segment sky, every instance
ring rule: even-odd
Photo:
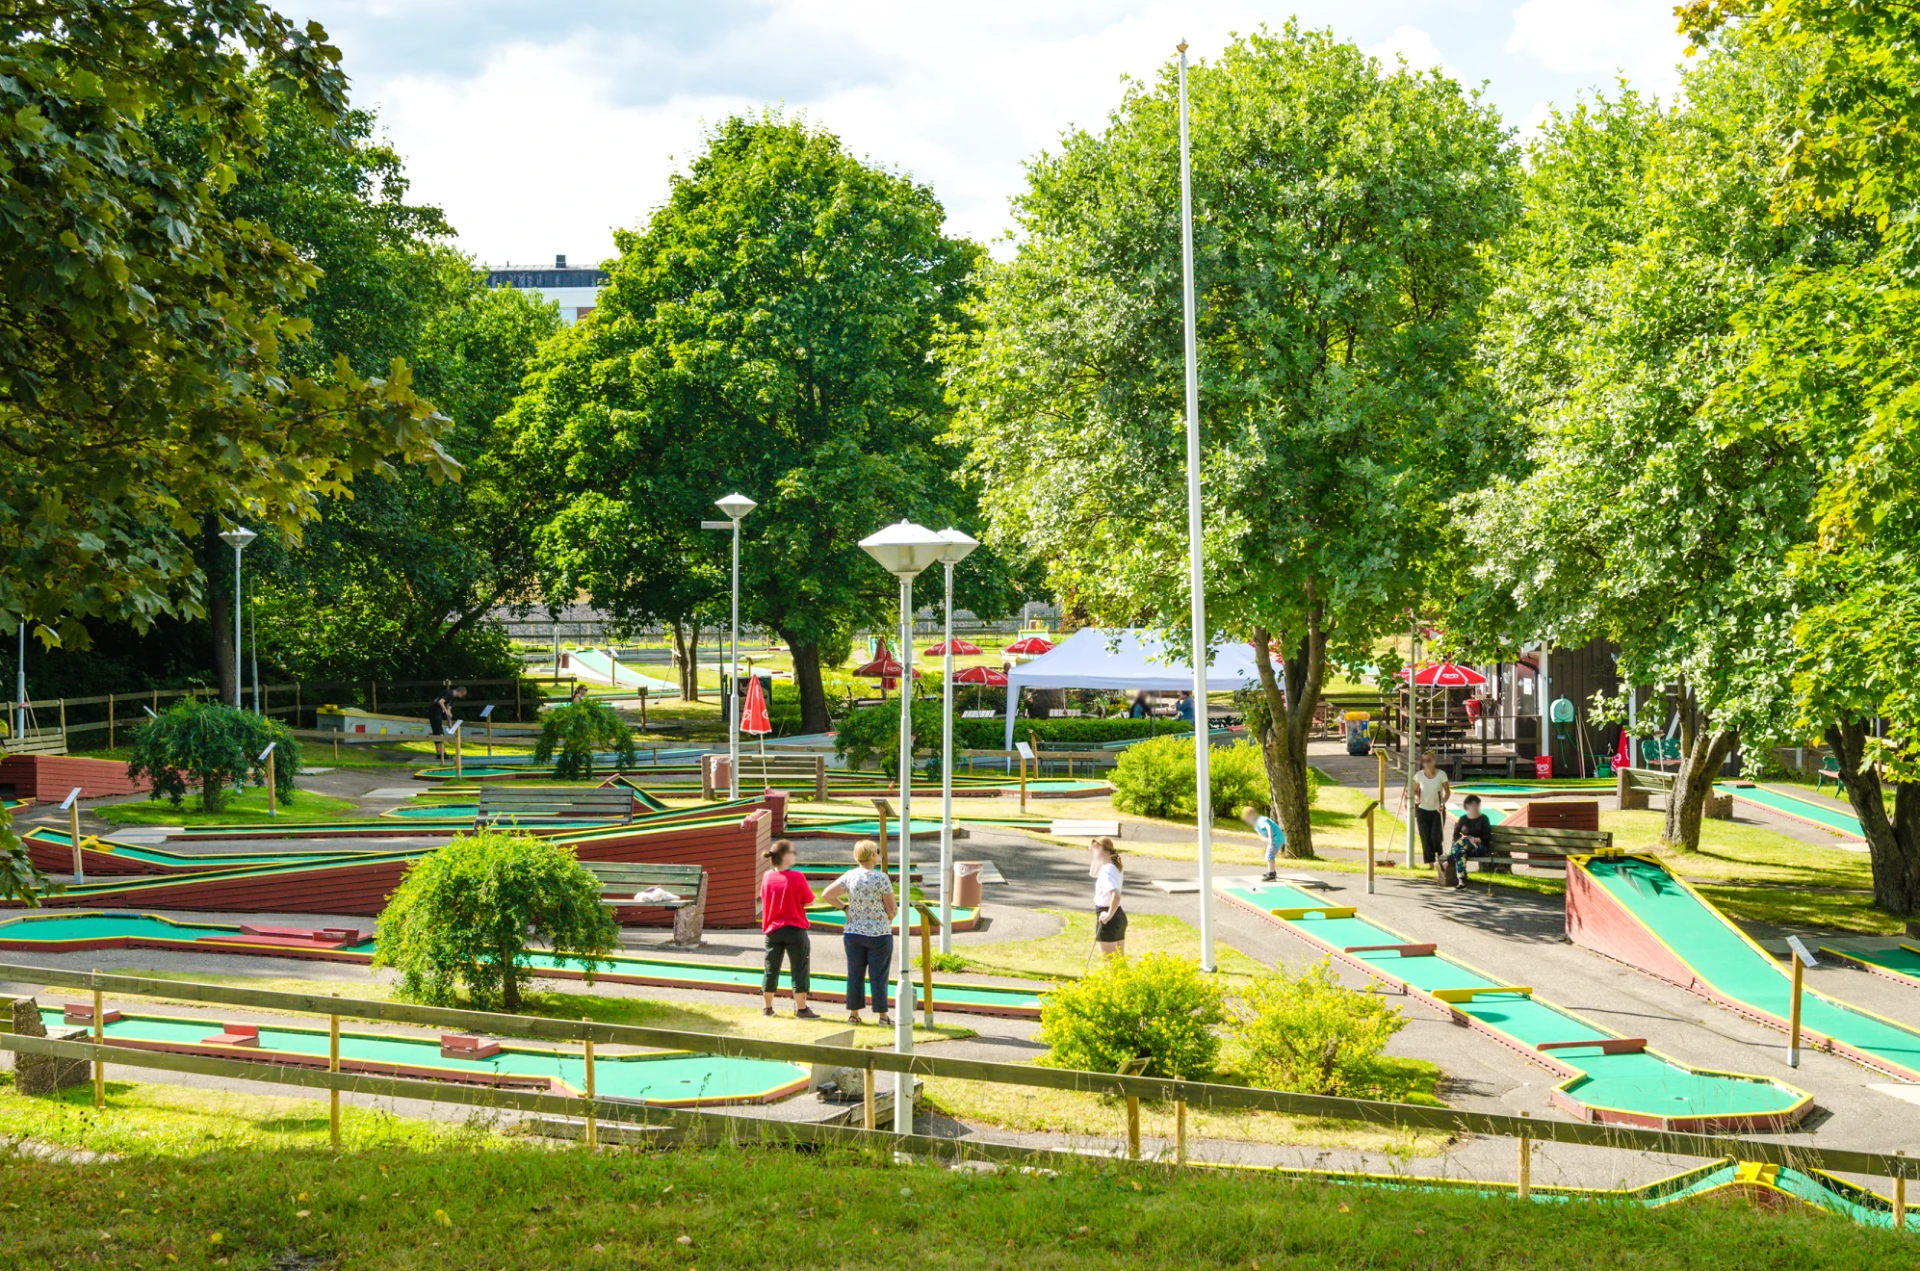
[[[1672,93],[1683,49],[1669,0],[1287,0],[1271,4],[1162,4],[1064,0],[970,0],[969,4],[809,0],[279,0],[289,17],[319,20],[342,50],[356,105],[376,109],[412,178],[411,199],[444,207],[465,250],[488,264],[597,263],[613,253],[613,229],[638,226],[664,201],[669,177],[699,152],[703,129],[733,114],[776,104],[837,132],[854,153],[931,185],[948,212],[948,228],[1007,251],[1008,200],[1023,184],[1023,163],[1073,127],[1098,129],[1120,99],[1126,78],[1151,78],[1184,37],[1193,57],[1212,58],[1237,34],[1288,21],[1325,28],[1382,58],[1438,68],[1485,93],[1522,136],[1589,88],[1610,89],[1622,74],[1644,91]]]

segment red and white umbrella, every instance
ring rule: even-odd
[[[740,728],[743,733],[765,735],[772,731],[766,702],[759,676],[750,676],[743,702]]]
[[[982,654],[982,648],[962,638],[953,638],[951,652],[956,656],[976,656]],[[931,646],[927,651],[930,657],[944,657],[948,651],[947,645],[944,641]]]
[[[968,684],[1004,687],[1008,684],[1008,677],[1003,671],[987,666],[976,665],[960,669],[955,673],[954,680],[955,684]]]
[[[1048,653],[1054,648],[1053,644],[1042,636],[1032,634],[1006,646],[1005,652],[1009,654],[1029,656]]]
[[[1423,687],[1442,687],[1449,688],[1472,687],[1487,684],[1486,677],[1470,667],[1460,666],[1448,661],[1421,667],[1413,677],[1413,683]],[[1407,678],[1408,670],[1404,668],[1398,673],[1402,679]]]
[[[903,672],[903,664],[891,654],[886,644],[882,642],[879,647],[878,655],[874,660],[855,669],[853,673],[856,677],[880,679],[883,698],[889,687],[896,685]],[[916,680],[924,674],[917,666],[913,673]]]

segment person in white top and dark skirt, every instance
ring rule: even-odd
[[[1421,759],[1421,768],[1413,775],[1417,796],[1416,817],[1424,864],[1432,866],[1442,854],[1445,830],[1445,814],[1451,791],[1450,779],[1446,773],[1438,769],[1436,756],[1431,752],[1424,752]]]
[[[1121,895],[1123,884],[1123,866],[1120,855],[1110,838],[1101,837],[1091,840],[1089,874],[1095,881],[1095,940],[1101,953],[1107,955],[1124,954],[1124,943],[1128,919],[1121,905]]]

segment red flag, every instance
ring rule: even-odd
[[[744,699],[740,731],[750,734],[764,735],[772,732],[765,698],[758,675],[750,676]]]
[[[1629,730],[1623,726],[1621,733],[1615,757],[1615,770],[1623,770],[1632,766],[1632,740]]]

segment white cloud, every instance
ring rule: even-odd
[[[1418,27],[1403,25],[1398,27],[1384,40],[1367,47],[1365,51],[1391,69],[1401,57],[1415,70],[1437,70],[1447,77],[1464,82],[1466,78],[1443,58],[1428,32]]]
[[[1665,95],[1677,88],[1685,41],[1677,32],[1672,0],[1528,0],[1513,11],[1514,25],[1505,45],[1507,51],[1527,56],[1557,73],[1606,76],[1616,71],[1624,72],[1638,87]]]

